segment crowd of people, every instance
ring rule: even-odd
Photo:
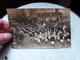
[[[63,20],[57,20],[59,19],[54,20],[45,18],[43,21],[42,19],[40,20],[39,18],[33,19],[34,18],[30,18],[26,20],[20,24],[16,25],[12,25],[12,30],[15,30],[11,32],[15,32],[13,34],[13,45],[17,44],[19,46],[23,46],[24,44],[23,43],[25,35],[24,33],[25,33],[29,34],[31,41],[35,41],[36,43],[40,45],[42,43],[40,42],[45,42],[47,44],[49,40],[51,42],[51,46],[54,46],[55,42],[58,41],[63,45],[64,45],[64,40],[66,40],[68,44],[69,42],[70,44],[70,27],[69,23],[67,25],[67,22],[69,22],[69,21],[66,21],[66,22]]]
[[[45,41],[45,43],[48,43],[48,41],[51,41],[51,45],[54,45],[56,43],[54,42],[58,40],[61,44],[65,45],[64,44],[64,40],[66,40],[68,44],[69,42],[70,44],[70,26],[65,24],[63,21],[58,21],[55,23],[56,22],[52,20],[46,21],[45,19],[42,23],[41,19],[40,21],[37,21],[37,25],[35,22],[36,25],[34,27],[34,25],[30,27],[32,31],[31,35],[30,33],[31,40],[36,41],[39,45],[41,41]],[[52,22],[51,23],[51,21],[52,21]],[[30,25],[29,24],[29,26],[30,26]]]

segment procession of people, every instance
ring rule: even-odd
[[[32,17],[27,17],[27,19],[20,23],[21,22],[17,22],[16,24],[11,25],[12,28],[11,29],[13,36],[13,48],[14,46],[14,45],[19,46],[24,46],[23,42],[24,42],[25,33],[26,34],[28,34],[31,41],[33,42],[33,40],[36,44],[41,45],[41,42],[44,42],[44,44],[48,44],[50,41],[50,45],[53,47],[54,47],[56,42],[60,43],[60,45],[64,46],[66,44],[70,44],[71,40],[70,33],[71,35],[70,30],[70,21],[63,18],[61,18],[65,16],[62,15],[58,16],[57,15],[55,20],[55,16],[53,19],[53,16],[51,16],[53,14],[49,13],[51,14],[47,14],[49,15],[52,17],[47,16],[49,17],[43,17],[45,16],[41,17],[37,16],[36,18]]]

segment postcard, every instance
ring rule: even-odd
[[[13,37],[12,42],[12,43],[11,47],[15,49],[19,49],[32,48],[70,48],[71,46],[71,35],[70,20],[70,9],[54,8],[56,9],[50,8],[34,8],[30,9],[7,9],[7,12],[9,20],[11,33]]]

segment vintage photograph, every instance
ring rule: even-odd
[[[32,48],[70,48],[71,46],[71,36],[70,21],[70,9],[58,9],[60,8],[56,9],[46,8],[47,9],[43,8],[37,8],[39,9],[33,8],[35,9],[7,9],[8,18],[9,20],[11,33],[13,37],[12,42],[12,48],[17,49]]]

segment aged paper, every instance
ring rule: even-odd
[[[52,9],[48,8],[44,9],[45,8],[42,8],[38,9],[7,9],[8,16],[11,27],[10,26],[12,37],[13,35],[13,39],[12,48],[18,49],[31,48],[67,48],[71,47],[71,37],[70,22],[70,9]]]

